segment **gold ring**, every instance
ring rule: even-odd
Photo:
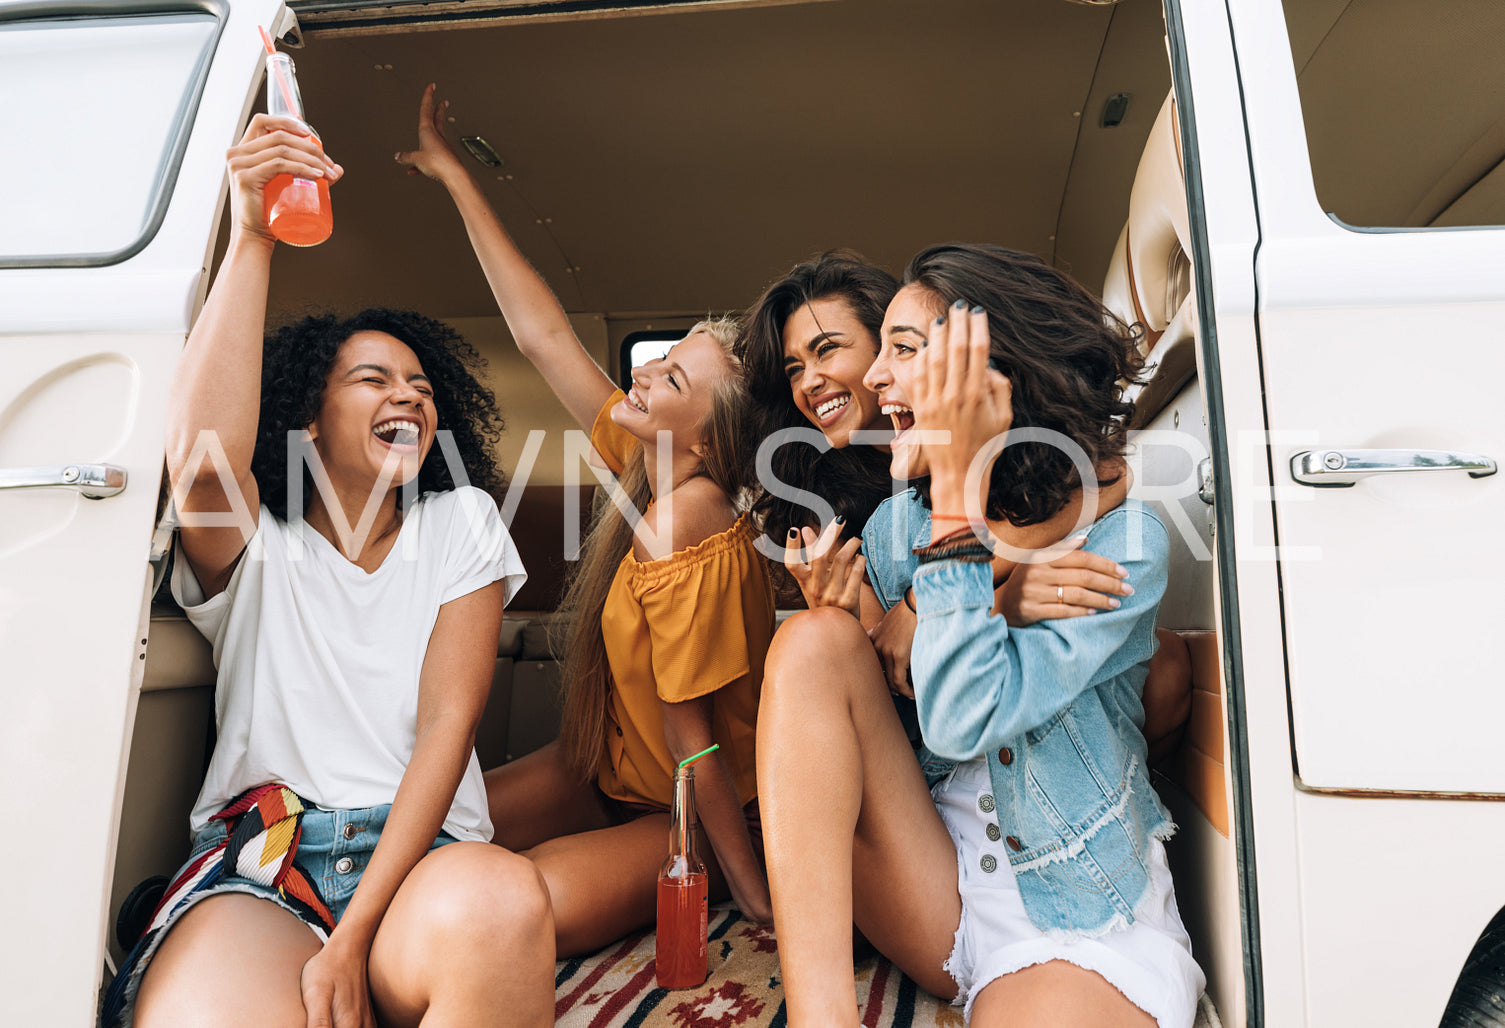
[[[1058,604],[1064,605],[1064,586],[1058,585],[1057,594]]]

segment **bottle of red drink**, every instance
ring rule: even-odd
[[[656,972],[658,986],[662,988],[681,988],[698,986],[707,979],[708,887],[706,868],[696,854],[695,837],[694,771],[691,766],[676,768],[670,839],[670,854],[659,874],[657,895]]]
[[[328,178],[308,179],[280,173],[265,186],[264,199],[269,229],[277,240],[297,246],[311,246],[325,241],[332,233],[332,213]],[[267,94],[269,114],[295,118],[306,123],[291,57],[279,52],[267,56]],[[308,134],[322,147],[318,134],[308,125]]]

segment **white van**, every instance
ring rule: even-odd
[[[1465,962],[1499,944],[1505,895],[1505,694],[1490,649],[1505,618],[1501,404],[1505,299],[1505,6],[1495,0],[1100,0],[98,0],[0,0],[0,681],[0,881],[7,883],[0,991],[6,1024],[87,1026],[120,952],[111,928],[126,891],[140,878],[177,867],[212,725],[212,666],[182,616],[151,606],[166,393],[176,359],[207,288],[225,204],[224,155],[260,100],[263,25],[294,49],[309,117],[348,176],[334,188],[335,236],[316,250],[280,250],[271,279],[273,313],[382,304],[415,308],[455,323],[487,356],[512,431],[504,459],[524,489],[513,530],[531,524],[529,570],[557,582],[569,505],[560,434],[569,422],[514,353],[444,191],[402,175],[390,153],[413,146],[418,93],[432,79],[453,102],[451,128],[501,159],[477,175],[602,362],[618,370],[635,333],[684,327],[708,310],[739,309],[796,260],[839,245],[896,269],[920,246],[949,238],[1002,242],[1050,256],[1147,328],[1155,374],[1142,396],[1135,488],[1166,515],[1179,546],[1160,622],[1188,638],[1195,668],[1192,712],[1182,744],[1156,781],[1181,826],[1170,848],[1181,908],[1223,1025],[1273,1028],[1505,1023],[1465,1013],[1467,996],[1500,988],[1499,961]],[[483,764],[518,755],[549,737],[551,661],[536,627],[558,596],[544,585],[502,639]]]

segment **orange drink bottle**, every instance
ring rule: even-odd
[[[281,173],[273,178],[264,188],[264,202],[269,229],[277,240],[296,246],[311,246],[325,241],[332,233],[332,213],[328,178],[309,179]],[[292,59],[285,53],[274,53],[267,56],[267,93],[269,114],[293,117],[303,122],[304,114]],[[318,134],[304,121],[310,137],[323,148]]]
[[[707,979],[708,885],[706,868],[696,853],[695,837],[694,772],[692,767],[680,766],[675,773],[669,856],[659,873],[657,894],[656,969],[657,985],[663,989],[699,986]]]

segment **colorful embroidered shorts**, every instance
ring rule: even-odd
[[[390,804],[350,810],[324,810],[308,806],[283,787],[269,786],[252,790],[232,803],[216,820],[194,835],[189,861],[176,873],[142,940],[123,963],[119,974],[107,993],[101,1018],[104,1028],[132,1025],[135,998],[148,965],[173,925],[190,909],[208,897],[232,892],[259,896],[299,917],[324,942],[345,910],[374,851],[390,810]],[[429,851],[456,840],[441,831]]]

